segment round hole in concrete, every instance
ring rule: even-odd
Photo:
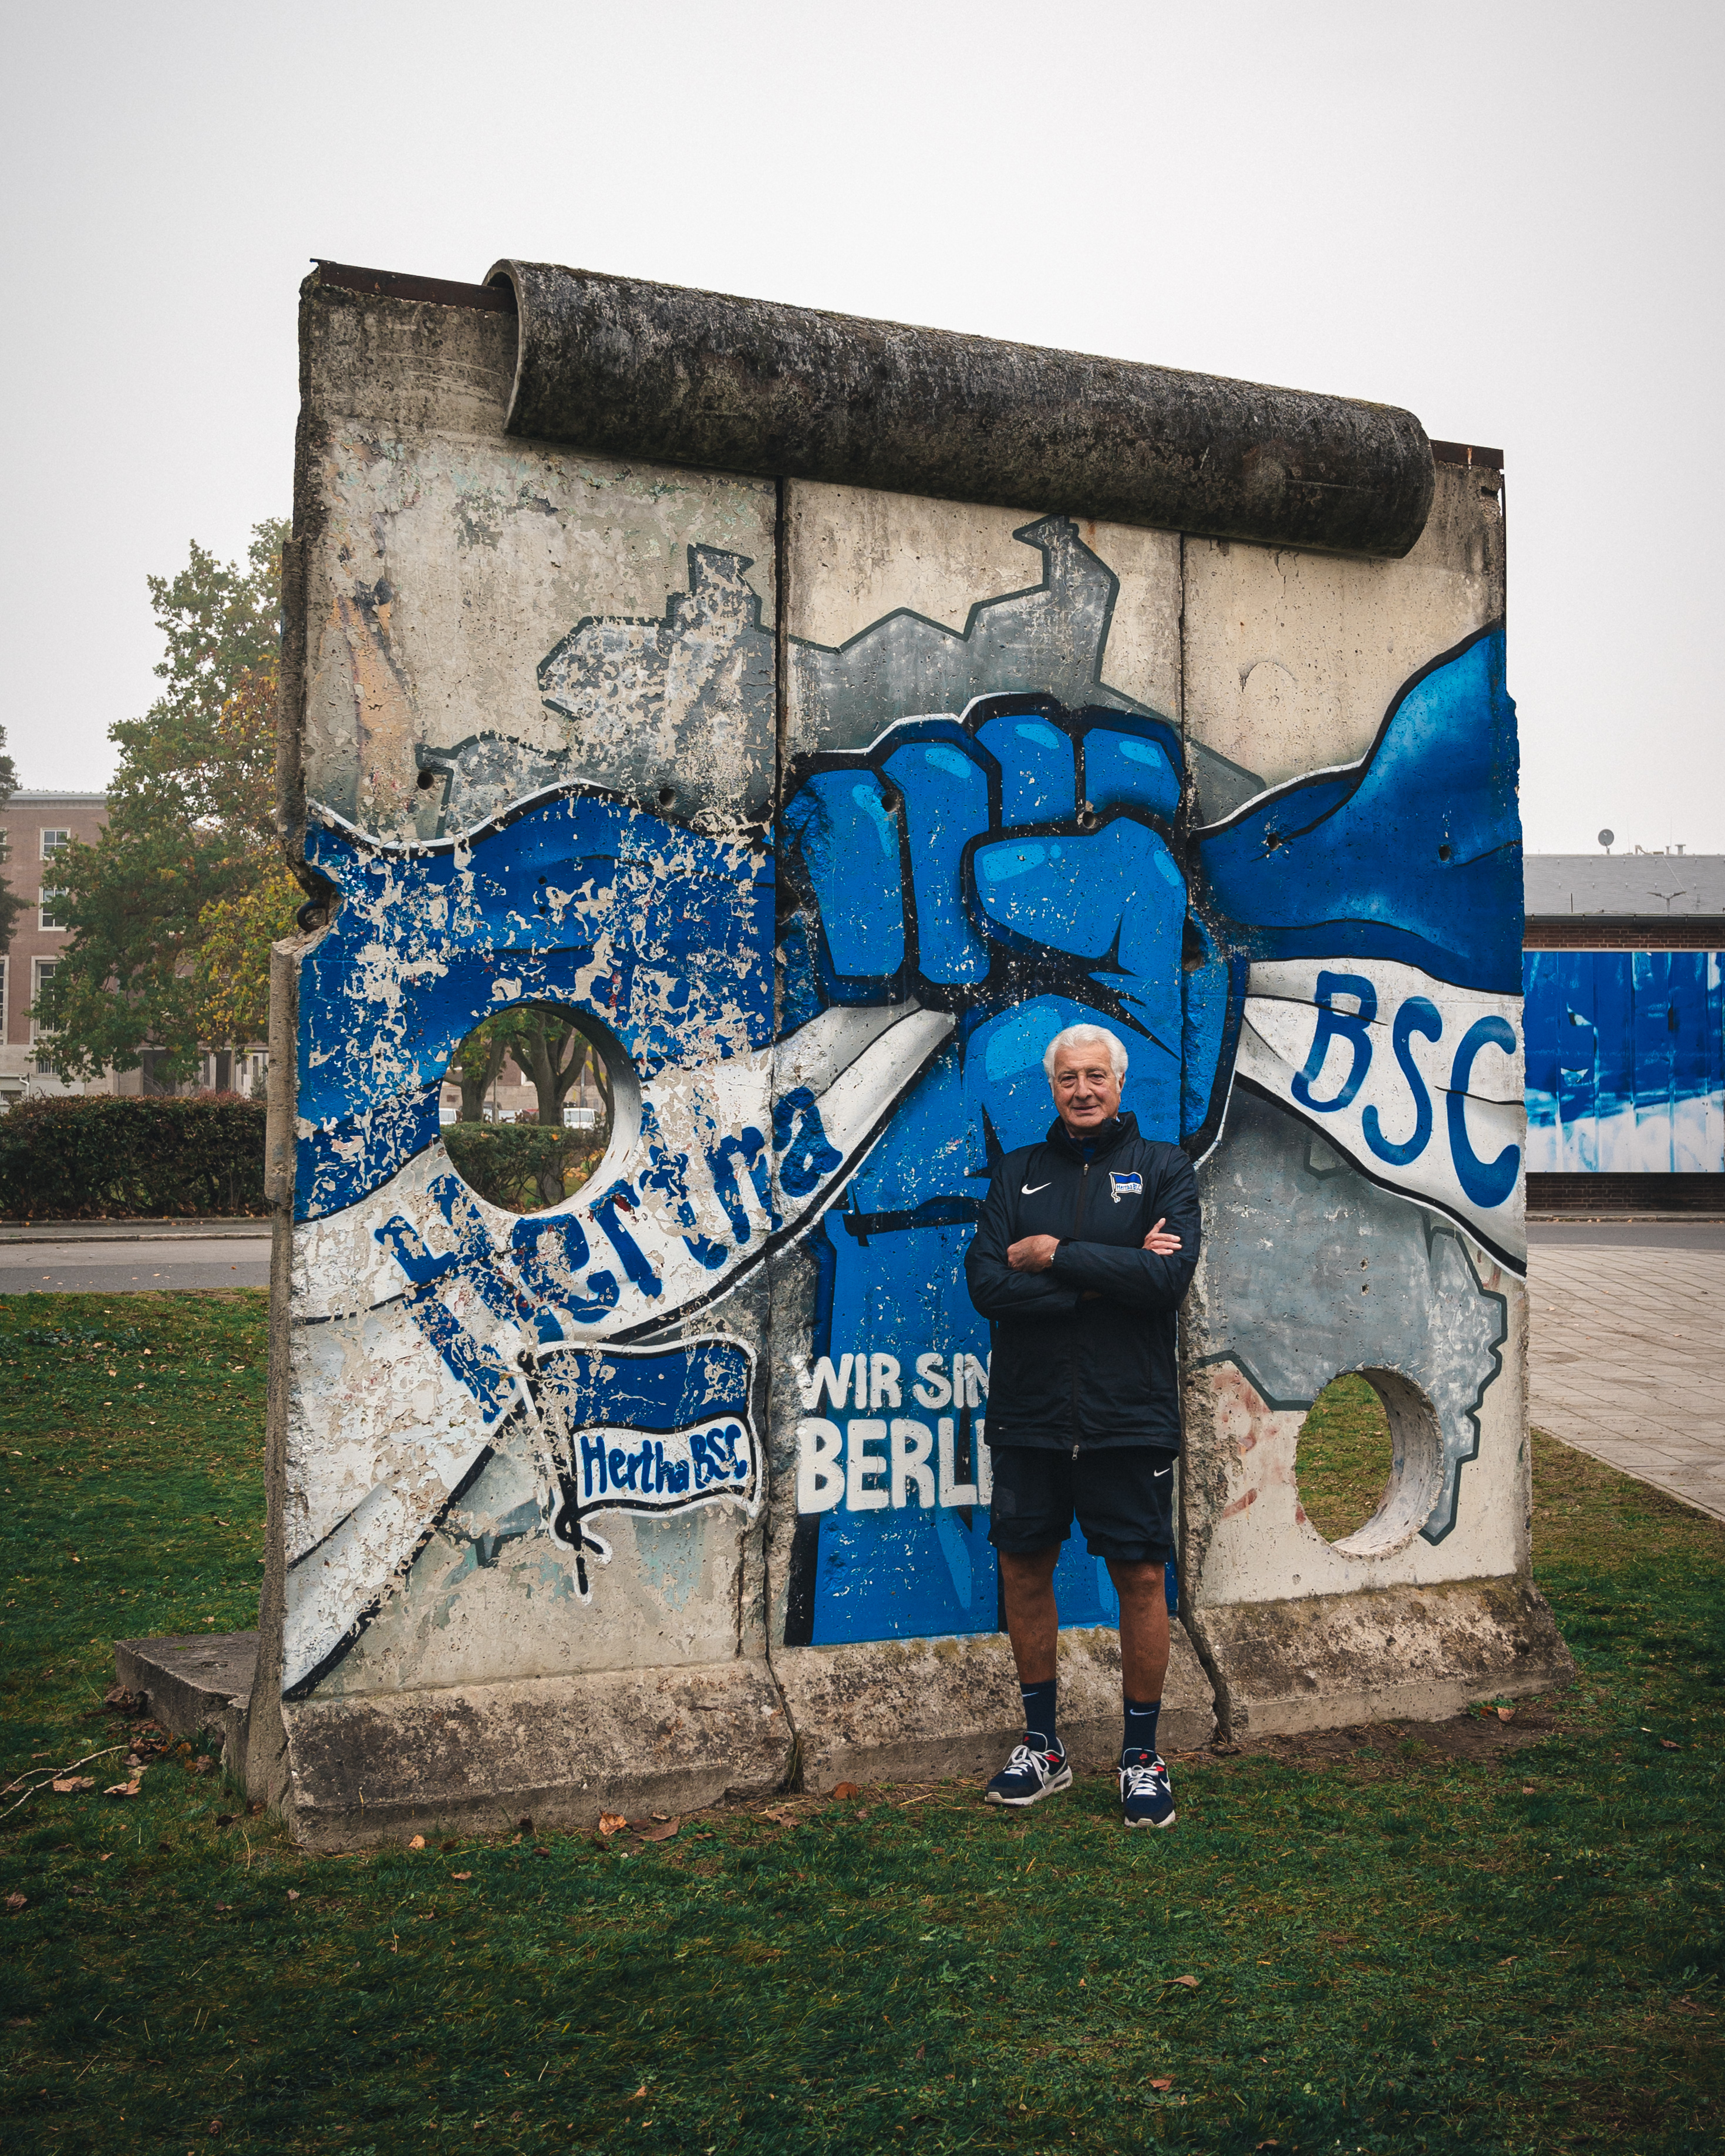
[[[1313,1401],[1297,1437],[1295,1467],[1301,1507],[1309,1522],[1334,1548],[1352,1556],[1381,1556],[1405,1546],[1429,1516],[1438,1493],[1441,1471],[1441,1436],[1435,1412],[1425,1394],[1400,1372],[1368,1368],[1338,1375]]]
[[[570,1201],[614,1154],[626,1152],[639,1127],[639,1094],[633,1065],[614,1032],[589,1015],[552,1002],[536,1000],[515,1004],[487,1018],[457,1045],[444,1070],[439,1099],[440,1135],[453,1166],[477,1195],[511,1214],[547,1211]]]

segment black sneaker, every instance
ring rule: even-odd
[[[987,1803],[1018,1808],[1028,1807],[1047,1795],[1070,1788],[1073,1778],[1064,1748],[1045,1749],[1028,1741],[1017,1745],[1004,1768],[988,1784],[985,1794]]]
[[[1168,1769],[1159,1755],[1140,1749],[1123,1753],[1120,1770],[1120,1789],[1125,1824],[1129,1827],[1173,1828],[1177,1818]]]

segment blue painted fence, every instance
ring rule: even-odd
[[[1722,952],[1716,951],[1529,951],[1523,954],[1528,1173],[1717,1173],[1725,1170],[1725,999],[1722,999]]]

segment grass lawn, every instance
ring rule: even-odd
[[[1588,1459],[1543,1440],[1536,1448],[1538,1571],[1584,1671],[1578,1691],[1513,1717],[1361,1731],[1174,1763],[1178,1829],[1127,1836],[1102,1777],[1020,1819],[989,1812],[957,1784],[691,1816],[665,1840],[535,1835],[336,1859],[304,1857],[183,1748],[151,1758],[136,1799],[100,1794],[122,1779],[123,1748],[82,1766],[94,1791],[33,1796],[0,1822],[0,2123],[14,2148],[376,2152],[477,2146],[732,2152],[848,2149],[1717,2150],[1720,2142],[1725,1532]],[[3,1779],[119,1746],[138,1731],[102,1708],[112,1635],[244,1627],[254,1614],[259,1547],[264,1297],[28,1296],[0,1303],[0,1485],[4,1486]]]
[[[1393,1466],[1392,1445],[1386,1413],[1378,1395],[1365,1378],[1353,1374],[1332,1380],[1309,1409],[1296,1446],[1296,1476],[1301,1504],[1310,1522],[1329,1541],[1337,1541],[1359,1529],[1377,1511],[1387,1490]]]

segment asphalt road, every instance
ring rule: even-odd
[[[196,1227],[165,1224],[89,1223],[28,1228],[0,1227],[0,1294],[54,1291],[119,1292],[268,1286],[270,1242],[264,1223],[224,1224],[199,1234]],[[1528,1224],[1528,1243],[1535,1250],[1633,1250],[1725,1253],[1725,1221],[1533,1221]]]
[[[76,1233],[52,1240],[19,1239],[19,1230],[0,1230],[0,1294],[71,1291],[99,1293],[268,1286],[270,1244],[266,1226],[262,1232],[198,1235],[172,1232],[126,1238],[118,1233]]]

